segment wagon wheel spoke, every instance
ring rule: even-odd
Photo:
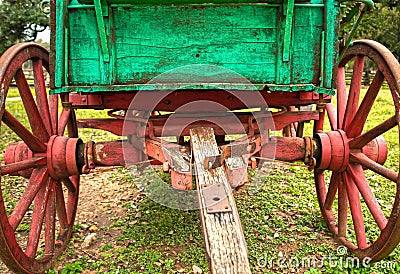
[[[327,210],[331,210],[337,192],[338,186],[338,180],[340,176],[338,173],[333,173],[332,175],[326,196],[324,207]]]
[[[65,204],[66,206],[67,204],[66,213],[67,211],[67,216],[73,216],[73,214],[72,210],[77,210],[75,209],[77,208],[72,206],[76,199],[77,194],[79,193],[78,188],[79,190],[79,176],[72,176],[71,175],[70,180],[73,184],[75,186],[76,192],[68,192],[67,200]],[[68,223],[71,224],[72,219],[68,219]]]
[[[76,191],[76,187],[74,183],[69,179],[71,178],[63,178],[62,181],[63,183],[66,187],[71,193],[75,193]]]
[[[353,72],[351,82],[347,103],[346,110],[343,121],[343,129],[348,131],[348,124],[352,121],[357,110],[360,94],[361,88],[362,76],[364,65],[364,56],[356,56],[353,68]]]
[[[48,170],[45,167],[40,169],[35,169],[32,174],[28,185],[23,194],[21,198],[18,202],[9,218],[9,223],[14,232],[22,220],[39,191],[45,182],[48,180],[49,176]]]
[[[45,152],[46,150],[46,145],[43,143],[34,135],[23,125],[10,113],[6,110],[5,110],[3,115],[2,120],[10,129],[20,137],[33,152]]]
[[[344,172],[343,176],[345,181],[347,194],[351,212],[351,214],[354,226],[358,247],[362,249],[367,247],[367,242],[364,223],[364,218],[363,220],[361,205],[359,192],[355,184],[354,179],[348,172]]]
[[[337,82],[337,128],[342,130],[343,126],[343,122],[345,114],[345,109],[347,104],[346,87],[345,75],[345,71],[344,67],[339,67],[338,69]]]
[[[347,231],[347,226],[348,206],[348,198],[345,184],[342,172],[338,177],[338,236],[341,237],[346,237]]]
[[[332,103],[328,103],[327,105],[326,103],[326,108],[330,124],[331,128],[331,130],[337,130],[337,113],[335,109],[335,107]]]
[[[37,194],[34,200],[34,206],[32,215],[32,219],[29,234],[27,244],[26,255],[31,258],[35,258],[37,251],[39,243],[41,233],[46,209],[48,203],[50,188],[51,184],[48,178]]]
[[[53,255],[54,251],[55,243],[56,217],[56,202],[57,204],[56,195],[56,184],[54,180],[50,180],[50,184],[49,195],[48,201],[45,213],[45,256],[48,255]]]
[[[49,101],[50,115],[52,127],[52,131],[53,130],[51,135],[57,134],[58,122],[58,103],[59,99],[57,94],[51,94],[53,95],[49,95]]]
[[[14,77],[19,90],[20,94],[26,113],[29,113],[28,117],[29,123],[32,129],[33,134],[35,134],[40,140],[44,142],[48,140],[49,135],[43,123],[43,121],[30,89],[29,85],[21,68],[16,73]]]
[[[347,136],[349,137],[353,137],[357,136],[361,134],[369,113],[373,105],[382,85],[384,81],[384,77],[381,71],[377,71],[373,79],[371,84],[368,89],[365,96],[362,101],[358,110],[348,127],[348,131]]]
[[[353,139],[349,142],[349,146],[351,149],[360,148],[364,147],[367,144],[377,137],[388,131],[397,125],[396,117],[392,115],[392,117],[386,120],[377,126],[371,129],[357,137]]]
[[[367,206],[378,226],[381,231],[386,227],[387,223],[387,219],[384,214],[379,204],[368,183],[368,181],[364,174],[363,168],[359,165],[350,165],[348,169],[349,174],[353,179]]]
[[[64,195],[62,187],[62,184],[58,183],[56,185],[56,197],[57,201],[56,208],[57,214],[60,224],[61,228],[64,229],[69,225],[70,221],[69,219],[68,221],[68,216],[66,210]]]
[[[70,108],[64,108],[61,113],[60,118],[58,122],[58,127],[57,132],[60,136],[64,134],[66,127],[70,118],[71,110]]]
[[[71,137],[77,137],[78,135],[78,130],[76,126],[75,125],[77,124],[76,115],[74,111],[72,111],[70,115],[70,119],[69,119],[67,124],[68,134]]]
[[[46,157],[35,157],[30,159],[6,165],[0,166],[0,173],[2,176],[14,173],[28,169],[46,165],[47,161]]]
[[[49,104],[48,102],[45,81],[42,60],[40,59],[36,59],[32,61],[34,77],[34,83],[36,94],[36,102],[42,119],[46,128],[48,135],[52,135],[53,133],[52,125],[49,108]]]
[[[386,178],[396,183],[398,178],[398,173],[394,171],[383,166],[367,157],[366,155],[360,152],[355,152],[357,153],[350,153],[350,161],[360,164],[365,167]]]

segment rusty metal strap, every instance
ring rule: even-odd
[[[229,202],[228,198],[228,194],[222,182],[217,184],[204,184],[200,186],[201,195],[204,200],[204,206],[206,207],[207,213],[211,214],[215,213],[228,212],[232,212],[232,208]]]

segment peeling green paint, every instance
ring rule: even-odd
[[[289,0],[248,3],[244,1],[226,3],[222,0],[207,4],[200,1],[181,0],[174,5],[162,4],[149,1],[124,0],[102,1],[96,0],[97,8],[92,4],[81,4],[76,0],[71,1],[66,10],[63,6],[64,2],[57,0],[59,12],[67,10],[57,22],[57,32],[61,29],[67,32],[68,36],[56,36],[56,50],[65,50],[66,54],[56,54],[56,88],[51,93],[75,91],[92,92],[123,90],[137,90],[159,74],[178,67],[196,64],[208,64],[228,68],[245,77],[254,84],[261,87],[267,86],[280,91],[299,91],[299,87],[307,87],[305,91],[313,90],[317,92],[332,94],[332,78],[337,56],[337,19],[339,4],[334,0],[303,2]]]

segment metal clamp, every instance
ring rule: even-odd
[[[95,142],[91,141],[87,143],[86,142],[84,149],[84,165],[82,168],[82,173],[89,173],[90,171],[91,170],[95,168],[94,155],[94,148]]]

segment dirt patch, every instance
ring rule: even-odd
[[[111,225],[119,220],[123,220],[127,213],[123,205],[127,202],[138,202],[141,198],[138,191],[133,187],[131,182],[127,182],[122,175],[119,175],[115,169],[101,169],[96,169],[96,174],[89,174],[81,176],[80,193],[76,219],[75,221],[76,229],[73,234],[72,245],[75,252],[66,252],[64,257],[56,269],[60,270],[64,268],[66,263],[71,264],[85,255],[90,260],[97,261],[103,259],[99,250],[103,245],[110,244],[114,246],[118,246],[117,238],[123,235],[120,228]],[[88,270],[82,273],[90,273]]]

